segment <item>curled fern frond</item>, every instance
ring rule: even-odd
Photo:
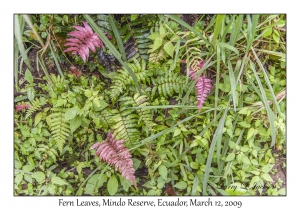
[[[132,78],[129,74],[127,70],[124,68],[119,71],[113,80],[113,84],[110,91],[110,96],[113,102],[115,102],[119,95],[124,92],[125,89],[128,89],[127,85],[131,84],[135,84]],[[145,61],[143,59],[140,64],[135,58],[133,62],[128,64],[135,74],[138,82],[146,83],[146,82],[150,83],[149,77],[147,76],[146,65]]]
[[[55,140],[57,145],[60,152],[61,154],[64,145],[67,139],[71,132],[70,130],[70,126],[69,121],[66,121],[65,118],[65,113],[64,109],[60,108],[53,108],[52,111],[55,111],[46,118],[48,119],[47,121],[50,127],[52,136]]]
[[[109,132],[108,134],[107,141],[100,143],[98,142],[94,144],[90,147],[90,150],[95,149],[97,149],[95,155],[98,155],[100,159],[106,162],[110,165],[114,165],[115,169],[120,171],[123,177],[130,181],[135,187],[137,189],[134,173],[135,173],[135,171],[133,167],[133,162],[131,158],[131,154],[129,152],[128,148],[124,147],[123,142],[124,144],[125,140],[121,140],[117,141],[115,136],[113,136],[113,132]]]
[[[159,93],[159,95],[166,97],[172,97],[174,93],[174,92],[179,93],[181,93],[186,87],[184,80],[184,77],[177,75],[179,74],[174,73],[170,74],[166,74],[155,79],[152,79],[153,86],[151,94],[152,99],[157,92]]]

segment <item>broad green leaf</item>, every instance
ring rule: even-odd
[[[154,51],[159,48],[162,44],[162,38],[161,37],[157,37],[154,41],[153,47],[153,51]]]
[[[43,114],[44,113],[38,112],[40,113],[36,114],[35,119],[35,123],[34,124],[35,126],[41,121]]]
[[[70,128],[72,133],[80,126],[82,121],[81,117],[77,116],[76,116],[71,120],[70,121]]]
[[[35,168],[33,166],[29,165],[24,165],[22,168],[22,170],[29,172],[30,172]]]
[[[120,175],[119,177],[120,179],[120,183],[125,191],[128,192],[129,187],[133,184],[131,182]]]
[[[181,132],[181,129],[177,128],[176,128],[174,132],[173,138],[174,137],[178,136]]]
[[[279,43],[280,39],[280,37],[277,31],[275,30],[274,29],[272,36],[275,42],[278,43]],[[276,32],[277,32],[277,33],[276,34]]]
[[[32,178],[35,178],[38,183],[40,183],[44,181],[45,179],[45,174],[42,172],[35,172],[32,174]]]
[[[174,45],[169,41],[170,42],[168,42],[164,45],[164,49],[168,54],[169,55],[173,58],[174,53],[175,49]]]
[[[160,25],[159,32],[160,36],[165,36],[163,35],[167,32],[166,31],[163,25]]]
[[[251,159],[251,163],[254,165],[258,166],[259,165],[256,159]]]
[[[191,162],[190,165],[191,168],[194,169],[198,169],[199,167],[199,163],[195,162]]]
[[[286,188],[283,188],[278,191],[278,195],[286,195]]]
[[[261,180],[259,176],[253,176],[250,182],[249,187],[250,188],[254,188],[252,187],[258,186],[258,184],[260,181]]]
[[[238,183],[234,183],[226,187],[226,190],[225,190],[228,194],[229,195],[234,195],[238,196],[243,195],[249,195],[249,194],[246,190],[244,186],[240,183],[236,182]]]
[[[19,185],[23,179],[23,175],[20,173],[16,175],[14,181],[16,184],[17,185]]]
[[[163,165],[160,165],[158,169],[159,173],[164,180],[167,180],[168,173],[168,169]]]
[[[92,175],[89,179],[85,188],[85,193],[93,195],[93,193],[97,192],[98,189],[103,186],[103,184],[107,182],[107,178],[108,178],[106,174],[95,174],[93,175]]]
[[[32,101],[34,99],[35,95],[35,91],[33,87],[29,87],[27,90],[27,95],[29,100]]]
[[[100,111],[107,107],[108,105],[104,100],[94,99],[93,102],[93,106],[95,111]]]
[[[59,98],[55,104],[54,107],[58,107],[63,106],[66,102],[66,100],[61,98]]]
[[[56,176],[51,179],[52,184],[63,186],[61,185],[68,185],[68,183],[59,177]]]
[[[134,169],[137,170],[139,167],[141,163],[141,160],[135,159],[137,158],[132,158],[133,164]]]
[[[251,163],[248,157],[247,156],[243,156],[242,161],[244,163],[248,165],[251,165]]]
[[[239,122],[238,124],[245,128],[249,128],[252,126],[250,124],[245,122],[246,121],[241,121],[243,122]]]
[[[65,114],[65,120],[68,121],[74,118],[77,114],[79,110],[79,109],[76,105],[75,107],[68,109]]]
[[[33,77],[31,73],[28,69],[26,69],[25,74],[25,78],[27,82],[32,83],[33,83]]]
[[[109,180],[107,184],[107,189],[110,195],[115,195],[116,191],[117,193],[118,185],[118,181],[116,177],[114,176],[116,175],[112,175]]]
[[[267,164],[262,167],[262,171],[265,173],[269,173],[267,172],[271,171],[275,164]]]
[[[250,128],[248,131],[247,136],[247,140],[251,138],[251,137],[255,135],[255,129],[254,128]]]
[[[226,158],[226,162],[232,161],[235,157],[235,153],[229,153],[227,157]]]
[[[267,37],[271,35],[273,30],[272,31],[272,27],[269,27],[265,29],[264,30],[262,33],[262,35],[263,37]]]
[[[174,185],[175,188],[183,190],[184,189],[187,187],[187,183],[185,181],[181,181],[177,183]]]
[[[265,173],[263,175],[262,173],[262,178],[267,181],[269,182],[273,182],[273,180],[269,174]]]

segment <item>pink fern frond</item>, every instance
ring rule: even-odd
[[[198,108],[200,111],[206,99],[212,88],[212,80],[209,80],[211,79],[205,77],[205,75],[201,75],[198,79],[197,78],[197,71],[193,70],[193,67],[192,69],[189,73],[192,80],[193,80],[197,79],[197,82],[196,82],[195,86],[197,98],[198,104]],[[204,61],[200,61],[197,67],[199,67],[201,69],[205,63]]]
[[[31,107],[27,104],[23,103],[23,104],[16,105],[16,111],[21,111],[27,109],[28,109]]]
[[[113,133],[112,131],[108,133],[107,141],[100,143],[98,142],[94,144],[90,147],[90,151],[92,149],[96,149],[97,147],[96,153],[99,157],[101,161],[102,160],[106,162],[110,165],[114,165],[115,169],[120,171],[123,177],[130,181],[135,187],[137,190],[137,188],[134,175],[135,171],[133,167],[133,162],[131,158],[131,154],[129,152],[128,148],[124,147],[123,142],[124,144],[125,140],[121,140],[117,141],[115,137],[111,134]]]
[[[79,54],[85,62],[89,55],[89,49],[93,51],[94,52],[96,52],[96,48],[99,48],[104,46],[102,41],[100,39],[97,34],[93,32],[92,28],[85,22],[83,20],[83,23],[84,27],[80,26],[74,26],[75,30],[76,28],[78,30],[73,31],[68,34],[69,36],[73,36],[73,38],[70,38],[66,39],[67,43],[63,46],[68,46],[70,47],[63,51],[66,52],[72,51],[72,54]]]

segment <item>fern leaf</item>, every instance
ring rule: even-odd
[[[114,135],[116,135],[119,139],[123,139],[127,141],[127,142],[131,144],[135,144],[138,139],[139,139],[141,134],[139,130],[138,129],[138,125],[139,117],[135,112],[134,110],[125,110],[126,107],[121,107],[117,114],[111,119],[114,121],[114,125],[111,127],[114,131]]]
[[[115,136],[113,136],[113,132],[109,132],[108,134],[107,141],[100,143],[98,142],[91,146],[89,150],[96,149],[96,155],[100,156],[100,160],[102,160],[106,162],[110,165],[114,165],[115,169],[120,171],[123,177],[130,181],[135,187],[137,189],[134,173],[135,173],[135,171],[133,167],[133,162],[131,158],[131,155],[126,147],[122,146],[125,141],[126,140],[121,140],[117,141]]]
[[[57,145],[60,152],[61,154],[62,152],[62,150],[67,138],[70,134],[70,132],[71,134],[69,121],[66,121],[65,118],[65,114],[64,109],[60,108],[52,109],[52,110],[57,111],[48,116],[49,120],[52,137],[55,139]]]
[[[29,117],[35,112],[39,110],[40,110],[40,109],[45,103],[45,98],[41,98],[41,99],[36,98],[36,99],[31,101],[31,104],[27,110],[26,113],[25,119],[27,119]]]
[[[212,84],[210,83],[213,81],[207,78],[203,75],[198,78],[198,79],[195,86],[196,90],[197,99],[198,103],[198,109],[200,110],[202,107],[209,93],[212,88]],[[191,70],[193,71],[190,71],[190,77],[194,80],[197,78],[196,71]]]
[[[128,89],[128,85],[134,83],[132,78],[129,74],[127,70],[123,67],[117,74],[113,80],[113,84],[111,87],[110,92],[110,96],[113,102],[115,102],[120,94],[125,92],[123,91],[127,89]],[[150,83],[149,77],[147,76],[146,65],[145,61],[143,59],[140,64],[136,59],[134,59],[134,63],[130,63],[128,64],[135,74],[138,82],[146,83]]]
[[[153,87],[151,93],[151,97],[152,99],[157,92],[158,92],[160,96],[167,97],[172,97],[176,91],[176,93],[181,93],[186,87],[184,80],[184,77],[180,76],[179,75],[175,73],[171,73],[170,75],[168,74],[166,74],[155,79],[152,79]]]

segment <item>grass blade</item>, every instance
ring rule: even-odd
[[[199,32],[189,25],[184,21],[177,16],[175,15],[165,15],[165,16],[170,18],[182,25],[184,27],[188,29],[193,32],[198,36],[207,44],[212,45],[212,43],[208,41],[205,37],[202,36]]]
[[[217,45],[223,48],[226,48],[232,51],[237,54],[238,57],[239,55],[239,51],[234,47],[229,44],[221,42],[220,42],[218,43],[217,44]]]
[[[122,57],[125,62],[127,62],[126,54],[125,51],[123,43],[118,30],[115,23],[114,17],[110,14],[108,15],[109,17],[109,21],[112,28],[114,34],[116,38],[117,44],[120,51]]]
[[[198,175],[196,175],[193,182],[193,185],[191,193],[192,197],[194,195],[196,195],[196,191],[199,181]]]
[[[208,193],[206,192],[207,188],[208,179],[210,171],[212,159],[216,143],[220,143],[222,139],[222,134],[225,121],[226,118],[229,105],[228,103],[226,110],[225,110],[223,115],[219,122],[218,126],[214,134],[213,139],[210,146],[209,153],[207,159],[205,171],[203,185],[203,192],[205,196]],[[219,164],[220,156],[220,150],[218,153],[218,149],[219,150],[221,149],[217,147],[217,155],[218,162]]]
[[[116,58],[121,64],[128,72],[133,79],[134,81],[134,83],[139,93],[142,94],[142,92],[138,83],[137,80],[136,76],[130,67],[122,60],[121,55],[113,45],[108,39],[102,31],[92,19],[89,15],[85,14],[84,13],[84,18],[86,19],[89,24],[99,36],[105,45],[113,54]]]
[[[218,39],[219,35],[222,36],[222,27],[223,29],[225,15],[221,14],[223,15],[217,15],[216,20],[215,26],[214,29],[214,44],[216,44]]]
[[[33,69],[31,65],[26,52],[25,53],[25,48],[23,43],[22,40],[22,32],[20,27],[20,23],[19,20],[18,15],[14,15],[15,25],[15,39],[16,37],[18,47],[22,57],[25,63],[30,70],[33,71]]]
[[[18,92],[19,90],[19,86],[18,71],[18,62],[19,52],[16,40],[14,40],[14,71],[15,87]]]
[[[234,110],[236,113],[236,84],[237,84],[235,80],[234,73],[232,67],[232,65],[230,61],[228,61],[228,66],[230,79],[231,87],[232,100],[233,100]]]
[[[252,15],[252,22],[251,19],[250,15],[247,15],[248,24],[247,43],[247,47],[246,51],[247,53],[250,49],[254,40],[255,35],[256,31],[256,27],[258,22],[259,15]]]
[[[270,125],[271,131],[272,140],[270,148],[271,147],[273,147],[275,145],[276,135],[274,124],[275,118],[274,114],[270,108],[266,95],[265,91],[262,85],[259,77],[257,73],[253,62],[251,60],[250,63],[251,69],[252,69],[255,76],[257,82],[259,86],[260,92],[261,93],[260,96],[266,108],[267,113]]]
[[[28,15],[23,15],[23,17],[26,22],[31,29],[38,41],[41,45],[42,46],[44,47],[45,46],[43,41],[37,32],[32,23]]]
[[[218,103],[219,95],[218,97],[219,87],[218,89],[219,85],[220,71],[220,48],[221,47],[217,46],[217,72],[216,76],[215,89],[215,106],[214,117],[216,117]]]
[[[277,110],[282,117],[284,115],[281,111],[277,100],[273,90],[274,90],[271,84],[265,69],[262,64],[256,53],[253,48],[251,48],[253,53],[260,68],[264,75],[265,80],[268,86],[269,90],[271,93],[273,102],[275,105],[277,109]]]
[[[230,36],[230,42],[229,40],[230,45],[234,46],[238,38],[238,36],[242,26],[243,18],[244,15],[239,15],[236,19],[236,21],[233,27],[232,32]]]
[[[54,44],[53,46],[53,41],[51,41],[49,46],[51,51],[51,53],[53,57],[59,73],[63,79],[64,77],[64,76],[61,68],[57,58],[58,56],[56,52],[54,52],[53,48]]]

